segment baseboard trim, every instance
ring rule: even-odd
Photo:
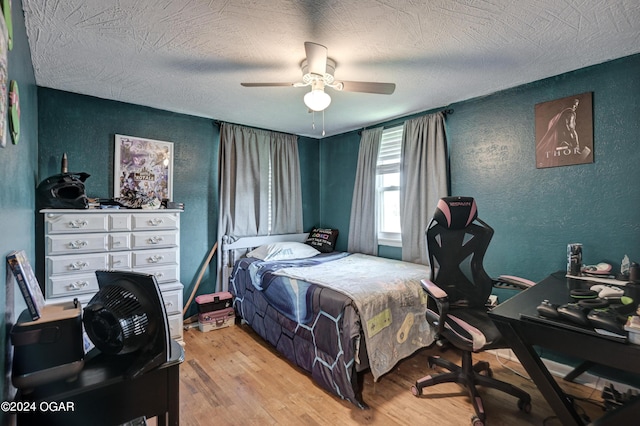
[[[624,393],[630,390],[634,390],[640,392],[640,389],[623,383],[598,376],[587,371],[575,378],[574,382],[594,389],[601,392],[606,385],[613,385],[617,391]],[[574,367],[554,361],[543,358],[541,359],[549,371],[553,376],[563,378],[572,371]],[[518,359],[511,349],[500,349],[498,350],[491,350],[487,351],[510,361],[520,364]]]

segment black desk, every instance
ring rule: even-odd
[[[563,304],[570,301],[569,290],[573,288],[584,288],[590,285],[577,280],[567,280],[563,272],[554,274],[532,287],[518,294],[494,308],[490,315],[519,360],[559,418],[563,425],[580,425],[584,423],[567,398],[534,349],[533,344],[599,364],[617,368],[629,372],[640,374],[640,346],[612,340],[597,335],[580,332],[540,322],[523,319],[520,314],[537,315],[536,308],[544,299],[557,304]],[[640,418],[640,401],[609,412],[592,424],[636,424]]]
[[[37,408],[41,402],[62,402],[66,406],[74,407],[72,412],[43,412],[39,410],[33,413],[18,413],[18,425],[34,425],[38,424],[71,426],[76,425],[118,425],[144,416],[148,418],[157,417],[159,426],[179,426],[179,365],[184,359],[184,351],[178,343],[172,340],[171,357],[170,361],[134,379],[127,380],[122,376],[130,363],[129,355],[108,357],[100,354],[86,361],[83,369],[76,380],[72,382],[58,382],[36,388],[32,393],[17,396],[22,401],[35,401]]]

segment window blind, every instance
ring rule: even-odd
[[[377,162],[377,174],[396,173],[400,171],[401,141],[402,143],[403,126],[397,126],[395,127],[383,130]]]

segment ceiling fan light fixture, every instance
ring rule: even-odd
[[[316,88],[314,87],[311,91],[305,94],[304,98],[304,102],[307,107],[312,110],[317,112],[322,111],[330,105],[331,101],[331,97],[325,92],[324,93],[324,88]]]

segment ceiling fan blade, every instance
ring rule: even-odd
[[[247,87],[284,87],[289,86],[293,87],[295,83],[240,83],[242,86]]]
[[[353,92],[357,92],[377,94],[382,94],[389,95],[394,92],[396,87],[395,83],[386,83],[368,82],[346,81],[341,81],[336,83],[342,83],[342,91]]]
[[[316,74],[322,76],[326,73],[327,59],[327,48],[322,45],[310,42],[305,42],[305,49],[308,67],[308,72],[312,74]]]

